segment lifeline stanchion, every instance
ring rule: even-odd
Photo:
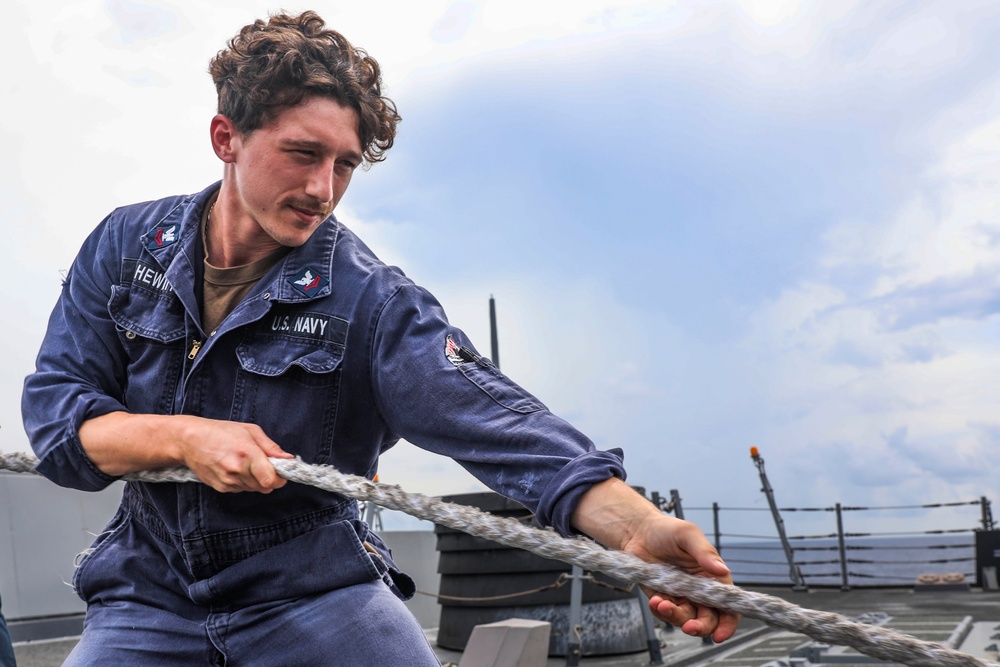
[[[698,603],[760,620],[773,627],[806,635],[818,641],[851,647],[868,656],[913,667],[1000,667],[936,643],[924,641],[887,628],[859,623],[835,613],[804,609],[774,596],[748,591],[707,578],[690,575],[670,566],[648,563],[624,552],[608,550],[585,538],[563,538],[552,531],[530,527],[510,518],[494,516],[471,507],[446,503],[421,494],[406,492],[397,486],[377,483],[362,477],[341,473],[332,467],[306,464],[299,459],[271,459],[277,472],[287,480],[316,487],[399,511],[505,545],[530,551],[542,557],[560,560],[593,571],[599,571],[622,581],[633,582]],[[142,472],[122,477],[128,481],[159,482],[198,482],[198,478],[191,470],[181,467]],[[0,468],[17,472],[33,472],[37,461],[31,454],[0,454]]]

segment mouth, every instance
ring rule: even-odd
[[[317,224],[325,220],[328,214],[325,210],[289,205],[289,207],[300,221],[307,224]]]

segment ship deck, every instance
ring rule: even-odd
[[[753,589],[782,598],[804,608],[835,612],[851,618],[878,611],[889,616],[886,626],[919,638],[937,642],[952,642],[954,648],[986,661],[996,661],[1000,635],[1000,592],[976,590],[916,590],[912,588],[859,588],[844,592],[837,589],[814,589],[809,592],[770,587]],[[760,667],[764,665],[790,665],[790,653],[811,641],[808,637],[772,628],[755,619],[745,619],[735,637],[720,645],[705,644],[701,639],[688,637],[676,630],[658,628],[663,664],[672,667]],[[19,667],[54,667],[61,664],[77,641],[74,637],[51,640],[19,643],[14,646]],[[815,652],[797,665],[808,667],[812,665],[835,664],[839,666],[885,664],[840,647],[832,647]],[[585,667],[630,667],[650,664],[650,654],[642,652],[616,656],[584,656],[578,663]],[[437,648],[438,655],[444,665],[458,665],[462,657],[460,652]],[[545,667],[561,667],[567,664],[566,657],[549,657]],[[434,646],[435,629],[428,629],[428,637]]]

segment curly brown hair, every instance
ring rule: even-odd
[[[356,111],[359,123],[358,132],[365,160],[369,163],[382,161],[393,143],[400,117],[393,101],[381,93],[381,72],[378,63],[363,50],[355,47],[339,33],[325,28],[325,21],[312,10],[295,16],[280,13],[246,26],[211,61],[209,70],[218,91],[218,112],[228,117],[240,133],[248,134],[263,126],[283,110],[303,102],[307,97],[324,96]]]

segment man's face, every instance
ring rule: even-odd
[[[236,134],[232,143],[234,159],[227,167],[240,212],[237,227],[250,236],[260,237],[262,233],[282,246],[295,247],[302,245],[331,213],[347,189],[355,168],[362,162],[362,149],[358,135],[356,112],[328,98],[312,97],[301,104],[281,111],[272,121],[246,135]]]

